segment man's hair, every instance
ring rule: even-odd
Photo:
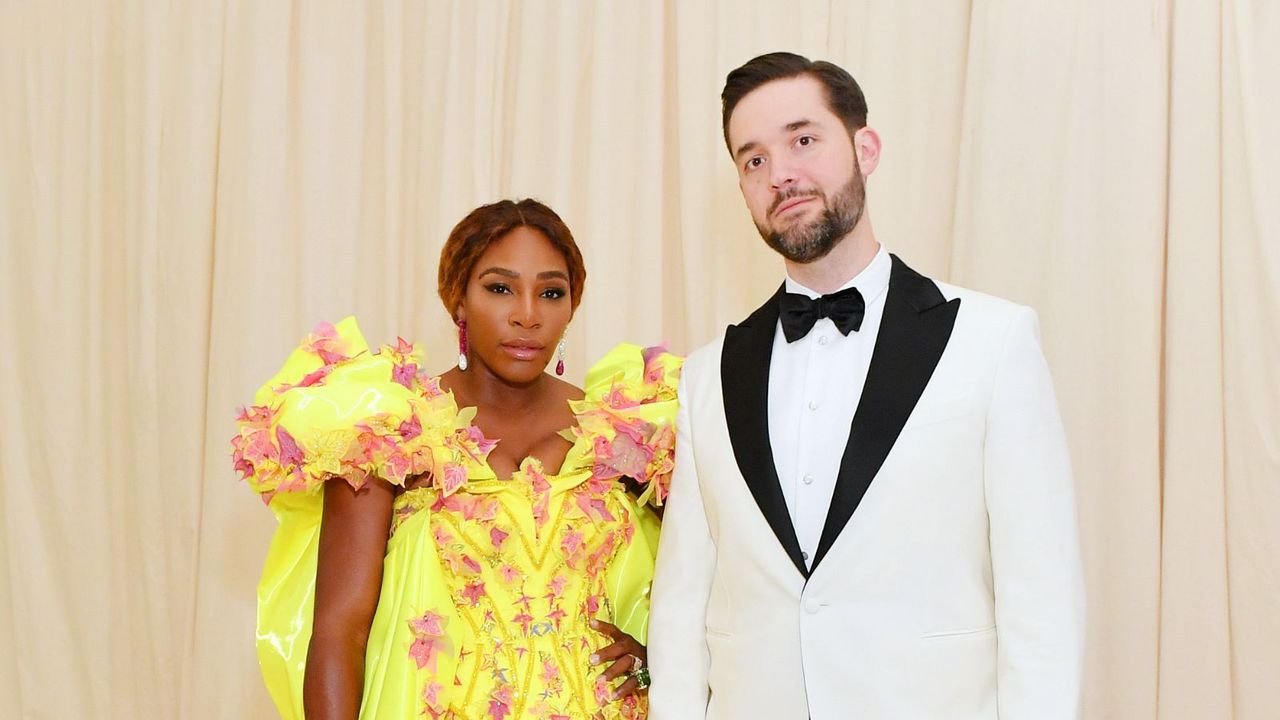
[[[729,121],[736,106],[747,94],[769,82],[803,76],[813,77],[823,85],[828,108],[843,122],[851,138],[858,129],[866,126],[868,110],[864,95],[856,80],[843,68],[825,61],[812,61],[802,56],[787,52],[775,52],[758,56],[727,74],[722,94],[722,127],[726,145],[733,154],[729,139]]]

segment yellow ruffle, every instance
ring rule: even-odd
[[[588,450],[576,460],[590,464],[595,477],[606,479],[628,476],[645,487],[639,501],[660,506],[665,500],[674,463],[675,423],[678,381],[684,360],[660,347],[645,348],[625,343],[617,346],[592,367],[587,374],[583,400],[571,403],[578,425],[566,435],[574,441],[586,440]]]
[[[244,410],[237,420],[239,433],[233,440],[233,463],[268,504],[278,492],[314,493],[328,477],[342,477],[357,488],[373,476],[403,487],[407,477],[427,472],[447,494],[456,490],[472,472],[480,471],[491,443],[471,431],[472,408],[460,411],[448,393],[442,393],[435,381],[421,372],[415,347],[403,342],[371,353],[354,319],[349,317],[334,326],[320,325],[291,355],[279,372],[257,391],[254,405]]]

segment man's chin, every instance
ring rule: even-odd
[[[790,222],[774,225],[766,229],[762,229],[758,226],[762,236],[772,244],[776,244],[788,248],[798,247],[803,245],[806,240],[802,239],[808,237],[814,232],[817,221],[806,221],[797,219]]]
[[[768,245],[787,260],[799,264],[809,264],[822,259],[833,249],[834,245],[819,244],[809,239],[797,240],[789,240],[782,236],[775,234],[766,239]]]

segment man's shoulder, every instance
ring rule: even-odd
[[[710,370],[718,373],[724,340],[727,330],[722,330],[715,339],[695,349],[687,355],[682,371],[682,376],[690,379],[699,377]]]
[[[906,302],[919,310],[928,310],[940,304],[960,302],[956,329],[978,325],[1006,326],[1018,317],[1034,316],[1034,311],[1030,308],[1007,299],[946,282],[914,270],[898,255],[894,254],[890,288],[891,296],[896,286],[900,294],[898,302]]]
[[[960,316],[967,322],[979,322],[1005,326],[1016,318],[1029,315],[1034,316],[1035,312],[1031,307],[1000,297],[964,287],[931,279],[948,302],[959,299],[960,303]]]

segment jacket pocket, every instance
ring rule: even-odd
[[[921,639],[934,639],[969,636],[983,634],[994,632],[996,627],[994,623],[979,627],[964,628],[923,633]]]

